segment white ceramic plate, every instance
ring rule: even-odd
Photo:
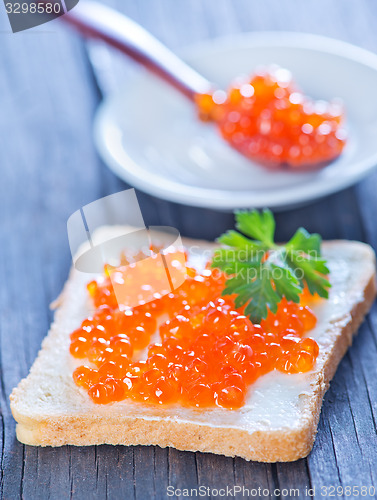
[[[377,163],[377,56],[360,48],[335,40],[308,34],[268,32],[259,32],[209,41],[188,49],[183,54],[184,59],[209,79],[225,89],[234,77],[241,74],[251,74],[257,65],[276,63],[291,70],[295,79],[306,94],[318,99],[342,98],[346,108],[349,132],[349,141],[341,157],[320,171],[303,173],[271,172],[251,162],[230,148],[219,136],[215,127],[198,122],[193,105],[173,90],[143,70],[119,92],[105,99],[98,112],[95,122],[95,140],[100,154],[109,167],[126,182],[152,195],[183,204],[227,210],[250,207],[269,207],[277,209],[299,205],[352,185],[373,169]]]

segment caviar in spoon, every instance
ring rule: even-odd
[[[274,66],[258,70],[251,78],[237,79],[227,92],[217,91],[211,94],[199,94],[196,100],[202,120],[216,122],[223,137],[231,146],[252,160],[271,168],[285,167],[295,170],[324,166],[340,155],[346,143],[346,135],[344,127],[344,110],[339,102],[314,101],[303,94],[295,84],[289,71],[279,67]]]
[[[345,134],[342,124],[344,116],[343,110],[338,104],[316,103],[303,95],[296,87],[288,71],[275,67],[256,73],[250,80],[238,80],[227,92],[213,90],[216,86],[180,59],[143,28],[122,14],[96,2],[86,1],[61,18],[86,36],[96,38],[119,50],[147,68],[197,105],[201,117],[217,124],[224,139],[234,148],[250,159],[267,166],[275,168],[284,166],[297,170],[322,166],[336,158],[343,150],[345,143]]]

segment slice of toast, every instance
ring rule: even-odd
[[[304,457],[310,452],[314,441],[323,397],[328,385],[360,324],[375,298],[375,254],[368,245],[351,241],[333,241],[323,243],[323,255],[328,261],[332,286],[329,299],[317,301],[313,307],[318,319],[316,327],[307,334],[317,341],[320,351],[314,369],[307,373],[290,375],[274,371],[262,376],[251,386],[245,406],[237,410],[217,408],[197,410],[178,406],[160,407],[126,401],[105,405],[95,405],[86,393],[73,383],[72,373],[77,363],[69,353],[69,335],[91,311],[85,284],[92,278],[73,269],[62,293],[52,326],[39,354],[28,375],[11,394],[11,408],[17,423],[17,438],[25,444],[45,446],[110,444],[171,446],[180,450],[209,452],[264,462],[291,461]],[[199,266],[210,256],[215,244],[191,240],[183,240],[193,265]],[[121,234],[121,227],[103,230],[103,239]]]

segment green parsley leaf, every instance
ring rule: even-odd
[[[318,233],[310,234],[303,228],[299,228],[294,235],[285,246],[289,249],[305,252],[305,253],[314,252],[318,255],[320,252],[321,237]]]
[[[248,236],[270,248],[274,247],[275,220],[271,211],[265,208],[261,213],[256,210],[250,211],[238,211],[235,213],[236,219],[236,228],[243,233]]]
[[[287,266],[278,266],[274,264],[270,264],[275,276],[276,275],[279,276],[279,279],[274,279],[275,288],[280,300],[284,297],[288,300],[298,303],[300,298],[299,299],[299,295],[302,291],[299,281],[294,274],[291,269]]]
[[[320,255],[321,237],[317,234],[309,234],[304,228],[299,228],[291,239],[284,245],[277,245],[274,240],[275,228],[275,221],[271,211],[266,209],[261,212],[256,210],[248,211],[239,211],[235,213],[236,227],[240,232],[232,230],[225,233],[217,240],[224,246],[218,249],[213,253],[212,266],[224,271],[228,277],[222,295],[235,295],[235,304],[237,308],[245,306],[245,313],[254,323],[258,323],[267,316],[269,310],[276,312],[279,303],[284,296],[288,301],[299,302],[301,292],[306,284],[311,293],[327,298],[330,284],[326,276],[329,272],[325,261]]]
[[[262,242],[253,241],[248,238],[242,234],[233,230],[228,231],[218,238],[218,242],[224,245],[241,249],[252,250],[252,251],[263,248]]]

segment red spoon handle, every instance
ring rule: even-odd
[[[79,4],[72,10],[61,18],[73,26],[86,37],[97,38],[126,54],[172,85],[179,91],[193,101],[195,94],[209,92],[214,87],[211,83],[180,59],[166,47],[143,28],[135,22],[114,10],[96,2],[84,2]]]

